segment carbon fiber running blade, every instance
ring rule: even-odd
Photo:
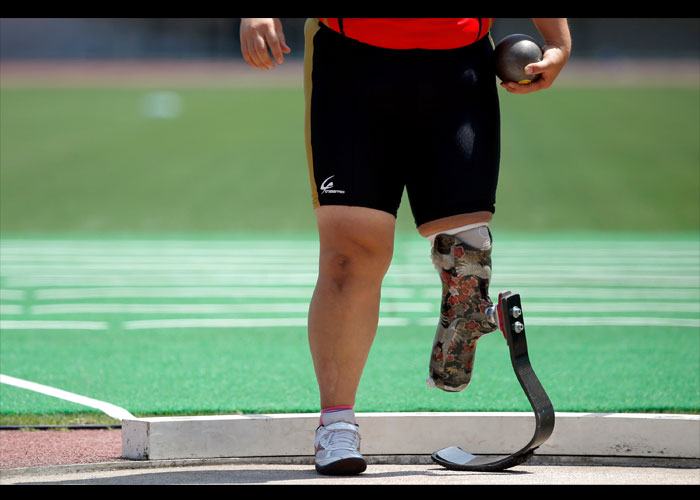
[[[524,447],[510,455],[500,456],[478,456],[470,454],[458,447],[453,446],[434,452],[431,457],[435,462],[449,469],[472,471],[500,471],[520,464],[526,461],[542,443],[546,441],[553,431],[555,414],[550,400],[532,368],[528,355],[524,321],[520,296],[507,291],[499,295],[498,313],[500,325],[508,344],[512,365],[518,380],[530,403],[535,415],[535,430],[532,438]]]
[[[484,455],[480,456],[470,454],[458,447],[453,446],[434,452],[431,457],[433,461],[448,469],[455,470],[486,472],[495,472],[504,470],[520,464],[527,460],[532,453],[507,455],[489,456]]]

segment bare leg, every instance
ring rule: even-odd
[[[395,219],[390,213],[359,207],[335,206],[324,206],[315,210],[319,232],[320,242],[319,276],[310,306],[308,335],[310,347],[319,386],[322,409],[337,406],[354,406],[357,388],[376,332],[378,322],[381,285],[392,258],[395,226]]]

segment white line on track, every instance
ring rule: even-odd
[[[38,300],[118,299],[128,298],[132,299],[221,298],[272,299],[287,298],[310,299],[313,293],[313,287],[288,287],[223,286],[219,287],[111,287],[89,288],[55,288],[39,289],[34,291],[34,298]],[[605,288],[543,287],[519,287],[517,292],[529,299],[578,299],[619,300],[660,300],[687,300],[700,301],[700,288],[668,288],[661,291],[656,288],[636,288],[614,287]],[[440,287],[386,287],[382,287],[382,297],[396,299],[422,298],[436,301],[440,294]]]
[[[26,295],[24,290],[18,290],[0,289],[0,300],[20,301],[25,299]]]
[[[700,312],[700,304],[696,302],[628,302],[613,301],[607,302],[567,303],[548,302],[546,303],[531,303],[527,305],[527,310],[538,313],[573,313],[577,312],[598,313],[654,312],[655,313],[667,312],[690,313],[696,313]]]
[[[138,299],[149,298],[166,299],[189,298],[266,298],[270,299],[289,298],[309,299],[313,293],[313,287],[252,287],[110,287],[88,288],[52,288],[35,290],[34,295],[37,300],[66,300],[89,299],[114,299],[133,298]],[[403,297],[409,297],[405,293]]]
[[[9,304],[4,304],[0,303],[0,315],[19,315],[23,314],[24,310],[23,306],[19,305]]]
[[[70,303],[37,305],[31,306],[31,314],[41,315],[54,314],[232,314],[250,313],[256,314],[291,313],[308,313],[309,303],[305,302],[281,303],[276,302],[264,303],[223,304],[146,304],[104,303]],[[580,312],[595,313],[659,312],[700,313],[700,304],[696,302],[616,302],[560,303],[553,302],[528,304],[528,311],[538,313],[573,313]],[[438,312],[439,302],[398,302],[382,301],[380,305],[380,312],[400,312],[426,313]],[[0,313],[5,314],[22,314],[22,306],[0,305]]]
[[[180,261],[170,262],[119,262],[97,263],[70,262],[37,264],[13,263],[2,263],[2,270],[4,276],[15,276],[39,274],[75,274],[82,273],[88,275],[94,273],[117,272],[140,273],[144,271],[153,272],[205,272],[250,273],[270,272],[270,265],[263,261],[239,263],[210,261],[204,263]],[[639,275],[641,263],[629,263],[625,265],[599,265],[579,263],[573,264],[504,264],[496,266],[495,271],[506,274],[523,272],[532,273],[555,274]],[[686,275],[690,273],[697,274],[700,267],[696,265],[656,265],[647,267],[657,275]],[[279,274],[291,272],[300,273],[318,272],[318,263],[293,263],[275,262],[274,271]],[[391,264],[388,273],[412,273],[418,270],[423,271],[432,270],[432,266],[425,262],[403,264]]]
[[[164,274],[140,273],[131,275],[124,274],[94,275],[76,274],[58,275],[7,276],[3,278],[5,286],[21,288],[40,287],[67,287],[86,286],[91,287],[114,286],[126,287],[131,286],[151,286],[155,287],[170,286],[188,287],[197,286],[314,286],[317,280],[317,273],[292,273],[288,274],[260,273],[220,273],[214,274],[194,273]],[[496,288],[500,288],[506,284],[510,287],[527,286],[537,283],[542,286],[582,287],[587,286],[612,286],[672,288],[698,287],[698,276],[691,274],[675,276],[663,275],[628,275],[612,274],[592,275],[583,273],[579,275],[563,274],[559,276],[545,275],[538,273],[525,273],[513,274],[495,273],[492,284]],[[436,277],[434,273],[417,273],[388,273],[384,282],[389,286],[426,286],[435,285]]]
[[[134,304],[112,303],[78,303],[37,305],[31,307],[31,312],[38,315],[49,314],[215,314],[248,313],[261,314],[284,313],[308,313],[309,306],[308,302],[281,303],[274,302],[268,303],[222,304]],[[392,302],[382,301],[379,311],[398,312],[433,312],[437,306],[427,302]]]
[[[113,404],[83,396],[56,388],[17,378],[0,374],[0,383],[6,384],[40,393],[57,398],[100,410],[109,416],[119,420],[136,418],[130,412]]]
[[[529,325],[566,327],[573,326],[624,326],[647,327],[684,327],[696,329],[700,327],[700,319],[684,318],[646,317],[619,317],[528,317],[526,321]]]
[[[662,290],[656,287],[648,288],[633,288],[618,286],[604,287],[534,287],[530,285],[511,290],[520,294],[524,300],[537,299],[592,299],[612,301],[623,300],[658,300],[662,299],[669,300],[689,300],[700,301],[700,288],[666,288]],[[436,287],[420,288],[419,298],[432,298],[439,297],[440,289]]]
[[[127,321],[122,324],[125,330],[162,329],[187,328],[250,328],[291,327],[306,327],[308,323],[307,317],[299,317],[297,318],[240,318],[202,319],[196,318],[145,320]],[[411,320],[406,318],[379,318],[379,327],[404,327],[411,325]]]
[[[61,288],[39,289],[34,292],[34,297],[38,300],[60,300],[133,298],[137,299],[148,298],[168,299],[185,298],[235,298],[256,299],[260,298],[269,299],[291,298],[310,299],[313,293],[313,287],[279,287],[231,286],[229,287],[112,287],[90,288]],[[414,290],[401,287],[383,287],[382,296],[386,298],[401,299],[407,299],[414,296]]]
[[[2,320],[0,323],[0,331],[5,330],[94,330],[108,330],[108,322],[90,321],[71,321],[49,320]]]
[[[248,328],[307,327],[307,316],[290,318],[174,318],[124,321],[120,324],[127,330],[186,328]],[[588,326],[620,326],[700,328],[700,320],[691,318],[644,317],[547,317],[527,316],[527,325],[565,327]],[[108,329],[107,322],[94,322],[18,320],[14,321],[0,321],[0,330],[26,330],[30,331],[45,330],[95,331]],[[436,326],[438,317],[379,317],[379,327]]]
[[[270,258],[254,255],[242,255],[234,256],[160,255],[154,254],[133,256],[125,255],[85,255],[78,253],[74,255],[49,255],[25,253],[0,255],[0,264],[6,269],[11,266],[46,265],[97,265],[134,264],[138,265],[155,264],[174,264],[197,265],[217,263],[223,265],[232,265],[249,264],[268,265]],[[526,259],[516,256],[505,256],[494,255],[494,260],[499,268],[503,266],[513,266],[518,267],[536,265],[564,265],[622,267],[633,267],[641,265],[659,266],[659,257],[648,257],[584,256],[565,256],[552,254],[531,256]],[[292,255],[273,259],[276,265],[318,265],[318,255]],[[674,256],[662,265],[673,269],[682,266],[698,266],[698,255],[690,256]],[[410,260],[400,255],[391,266],[404,265],[430,265],[428,254],[411,256]]]
[[[526,325],[543,326],[568,327],[587,326],[621,326],[644,327],[672,327],[691,328],[695,329],[700,328],[700,319],[684,318],[643,317],[547,317],[527,316],[525,321]],[[429,326],[435,323],[435,319],[425,318],[418,321],[419,325],[424,326]]]

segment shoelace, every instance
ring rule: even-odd
[[[325,428],[326,433],[321,443],[326,451],[342,449],[356,450],[360,443],[360,437],[358,432],[344,426],[341,428],[334,428],[332,423],[331,425]]]

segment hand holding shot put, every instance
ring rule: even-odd
[[[571,40],[566,20],[554,18],[534,18],[533,22],[544,39],[546,44],[542,48],[541,60],[529,63],[523,67],[524,74],[531,76],[529,83],[519,83],[519,81],[502,81],[500,85],[509,92],[515,94],[526,94],[549,88],[562,70],[569,58],[571,47]]]

